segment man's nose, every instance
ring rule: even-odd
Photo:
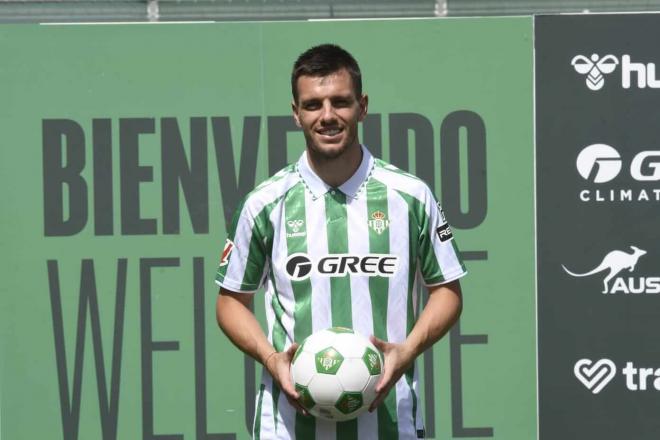
[[[336,118],[335,112],[331,102],[329,101],[324,101],[322,108],[321,119],[324,122],[330,122],[335,120]]]

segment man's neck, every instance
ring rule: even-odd
[[[307,159],[311,169],[327,184],[332,187],[336,188],[340,186],[352,177],[359,167],[362,161],[362,149],[359,142],[347,149],[343,154],[335,158],[330,159],[311,153],[309,148],[307,151]]]

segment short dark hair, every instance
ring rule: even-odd
[[[323,44],[311,48],[300,55],[294,64],[291,76],[291,85],[294,102],[298,103],[298,98],[297,81],[300,76],[315,76],[313,77],[325,76],[343,69],[347,70],[351,78],[356,97],[361,97],[362,93],[362,84],[360,68],[357,62],[349,52],[337,45],[333,44]]]

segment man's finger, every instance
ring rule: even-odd
[[[379,393],[376,398],[372,403],[369,408],[369,411],[372,412],[382,403],[386,395],[386,393]]]
[[[281,380],[281,385],[282,389],[288,397],[292,398],[293,399],[299,399],[300,395],[295,389],[292,385],[290,381],[285,382]]]
[[[288,371],[285,371],[280,375],[279,380],[281,389],[285,392],[286,395],[294,399],[298,399],[300,396],[293,385]]]
[[[287,398],[289,402],[296,410],[304,415],[309,415],[308,411],[301,404],[298,399],[291,398],[291,397],[287,395]]]
[[[298,401],[291,398],[287,396],[287,398],[289,402],[296,410],[297,411],[306,416],[309,415],[308,411],[303,407],[301,405]]]
[[[289,356],[289,359],[293,359],[292,358],[299,346],[299,344],[294,342],[287,350],[286,352]]]
[[[384,351],[386,347],[387,343],[387,342],[380,339],[374,336],[375,335],[370,335],[369,339],[371,343],[375,345],[380,351]]]
[[[392,376],[390,372],[386,369],[387,370],[384,370],[382,375],[375,388],[376,393],[379,393],[385,389],[387,385],[391,380]]]

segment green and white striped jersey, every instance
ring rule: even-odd
[[[441,210],[430,190],[421,180],[372,156],[363,146],[363,157],[360,167],[350,179],[338,188],[330,188],[310,169],[305,152],[298,162],[285,168],[260,185],[246,197],[235,213],[216,277],[217,284],[233,292],[254,292],[265,283],[268,337],[277,351],[286,350],[293,341],[300,342],[313,332],[332,326],[348,327],[365,336],[372,335],[391,342],[403,342],[418,318],[421,287],[445,283],[463,276],[466,272],[454,240]],[[413,439],[423,432],[418,390],[417,370],[414,365],[400,380],[377,411],[364,413],[355,420],[338,423],[328,422],[298,415],[265,371],[258,396],[253,437],[267,439]]]

